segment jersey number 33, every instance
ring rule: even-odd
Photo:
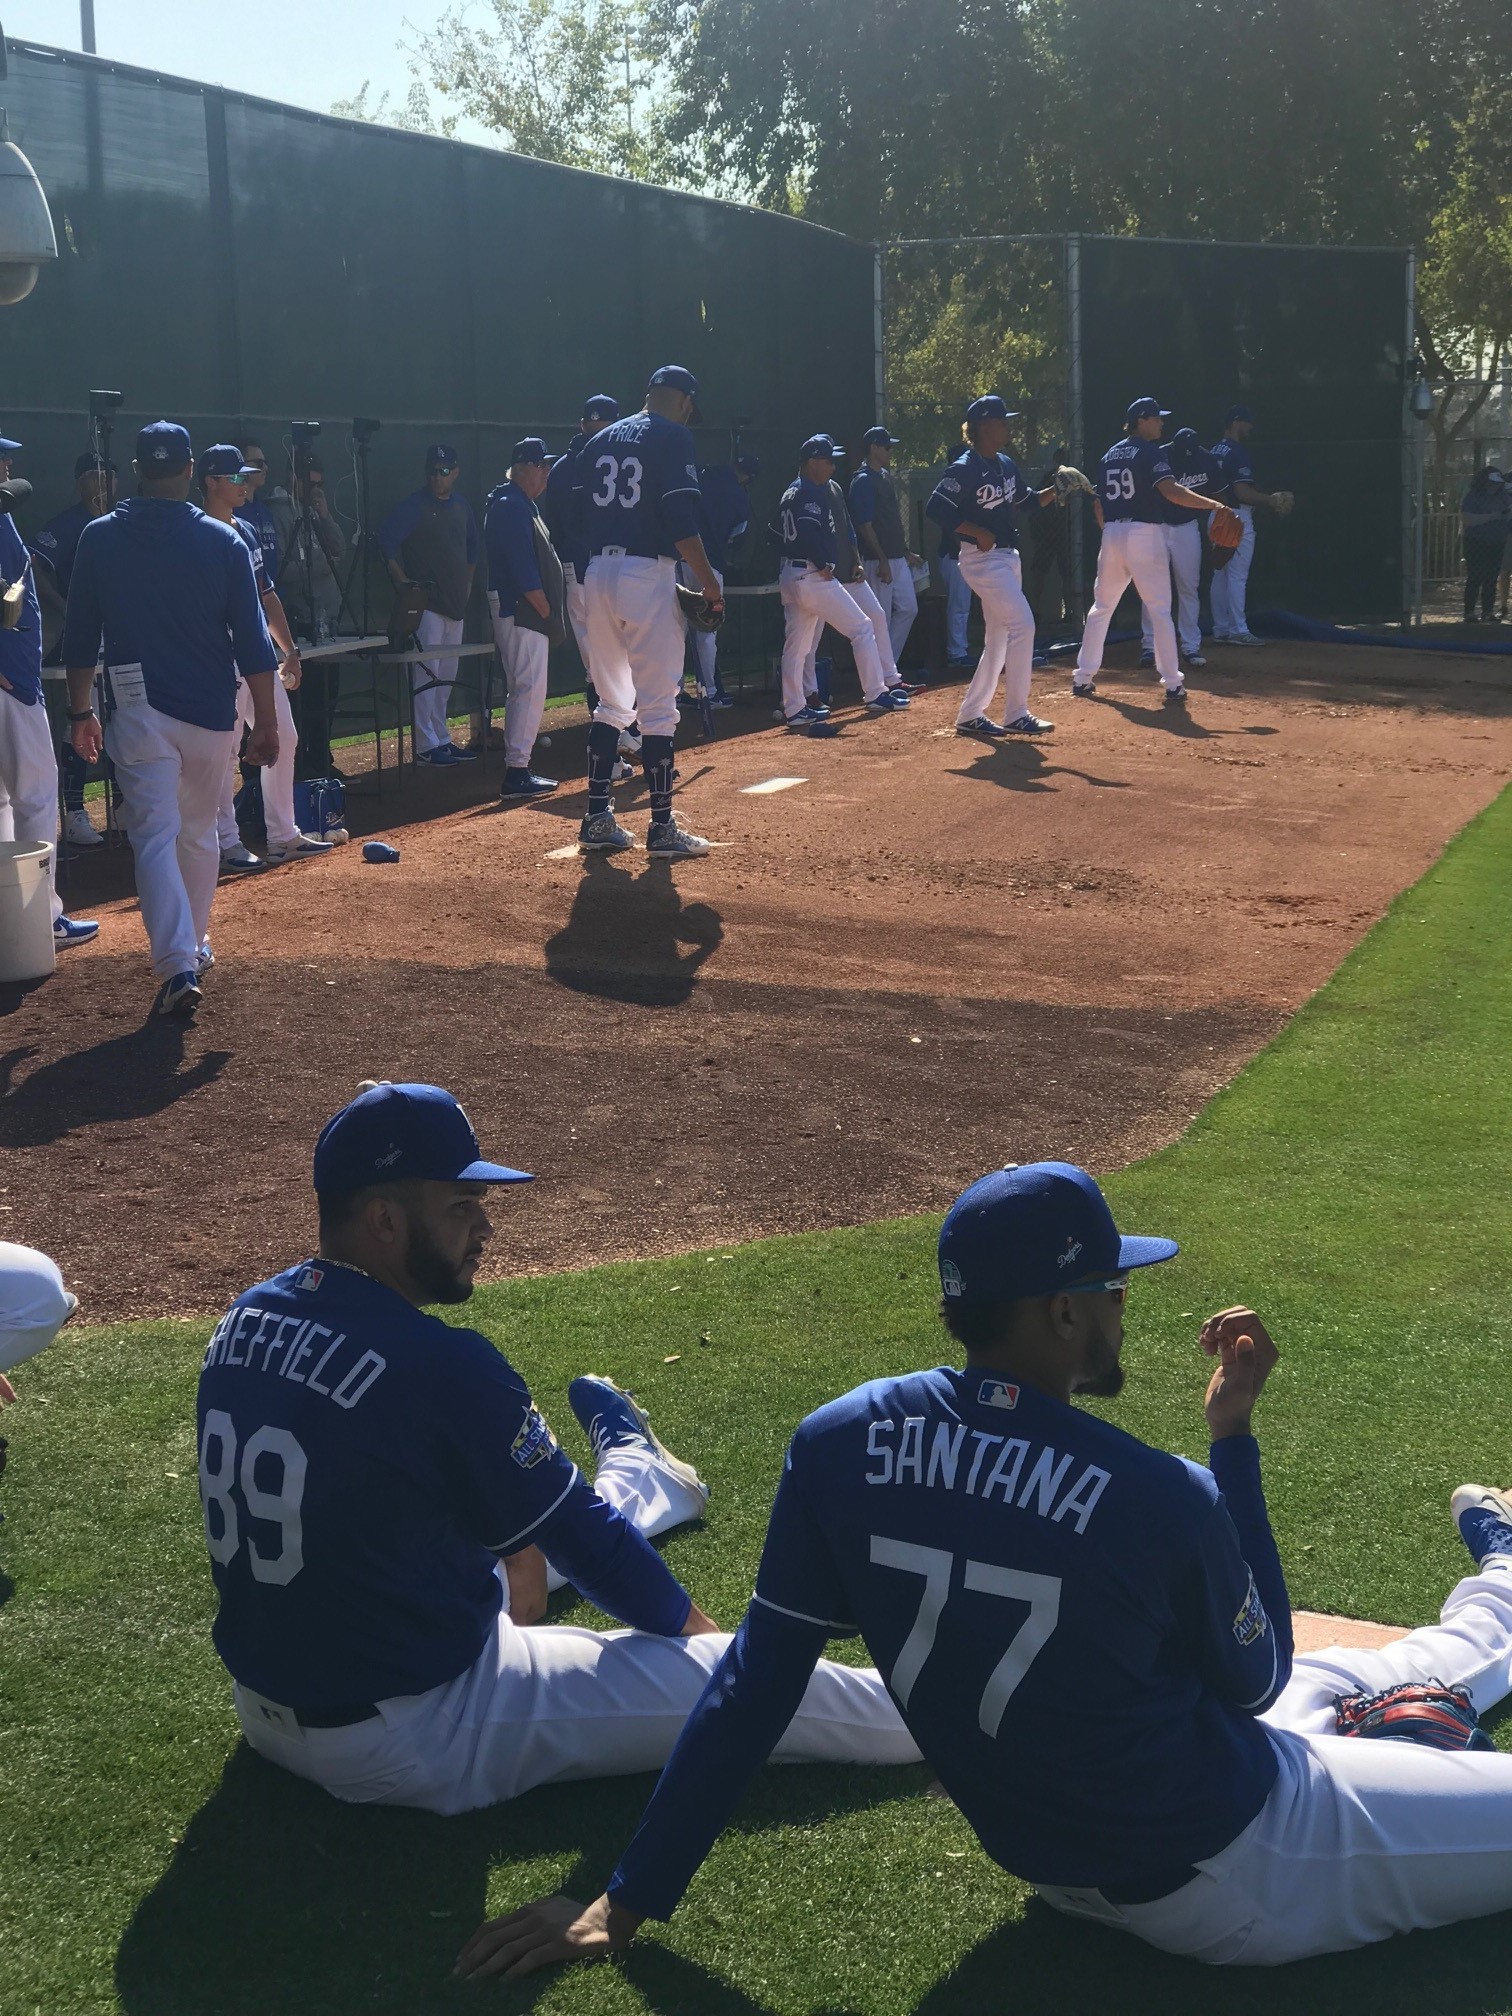
[[[592,503],[596,508],[607,509],[617,502],[627,510],[634,509],[642,499],[643,467],[639,458],[632,456],[620,458],[604,454],[595,461],[595,471],[600,478],[600,485],[592,494]]]

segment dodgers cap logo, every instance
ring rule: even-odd
[[[1098,1184],[1085,1170],[1063,1162],[1040,1162],[998,1170],[972,1184],[953,1204],[940,1229],[938,1256],[942,1294],[957,1304],[968,1306],[1053,1295],[1062,1289],[1170,1259],[1179,1249],[1169,1238],[1121,1236]]]
[[[462,1107],[450,1093],[433,1084],[381,1082],[368,1087],[330,1121],[320,1135],[314,1154],[314,1187],[319,1194],[341,1195],[387,1180],[427,1180],[447,1182],[519,1183],[534,1180],[530,1174],[482,1159],[477,1137]]]

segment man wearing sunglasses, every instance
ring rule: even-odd
[[[1175,1256],[1173,1241],[1121,1236],[1095,1181],[1079,1168],[1052,1162],[1002,1170],[973,1183],[947,1214],[938,1243],[943,1319],[965,1365],[876,1380],[810,1415],[790,1444],[748,1615],[680,1737],[628,1853],[593,1906],[549,1898],[479,1930],[458,1962],[463,1974],[511,1973],[624,1947],[644,1917],[669,1917],[787,1717],[830,1636],[861,1634],[914,1738],[990,1856],[1062,1912],[1128,1931],[1160,1949],[1216,1964],[1273,1964],[1512,1907],[1512,1758],[1491,1749],[1474,1715],[1512,1689],[1512,1497],[1465,1485],[1450,1508],[1475,1565],[1433,1625],[1378,1651],[1333,1649],[1294,1660],[1288,1595],[1265,1507],[1250,1413],[1278,1354],[1253,1310],[1229,1308],[1201,1326],[1200,1348],[1217,1361],[1205,1394],[1211,1467],[1154,1449],[1072,1402],[1121,1392],[1124,1303],[1131,1272]],[[1409,1723],[1382,1718],[1381,1690],[1436,1680],[1440,1699]]]

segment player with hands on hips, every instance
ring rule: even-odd
[[[1018,417],[998,394],[979,397],[967,409],[963,431],[967,445],[949,465],[926,506],[927,513],[958,546],[960,574],[982,603],[985,631],[983,651],[962,700],[955,725],[958,734],[998,739],[1011,735],[1035,736],[1049,732],[1054,724],[1030,712],[1035,622],[1023,590],[1017,512],[1043,508],[1060,502],[1055,488],[1031,489],[1006,449],[1011,422]],[[1006,688],[1006,720],[1001,725],[988,716],[1001,679]]]
[[[888,686],[872,618],[839,578],[839,516],[845,504],[832,480],[840,454],[829,434],[815,434],[800,445],[798,474],[783,494],[770,530],[780,553],[779,586],[785,617],[785,637],[781,663],[781,703],[786,724],[797,732],[829,733],[828,706],[810,702],[804,694],[805,670],[826,623],[850,641],[867,711],[879,714],[908,706],[908,696],[898,687]]]
[[[1171,415],[1149,396],[1134,399],[1127,410],[1124,436],[1101,457],[1093,507],[1102,534],[1092,608],[1085,624],[1071,691],[1079,698],[1094,697],[1109,625],[1131,580],[1149,615],[1156,663],[1168,707],[1184,706],[1186,697],[1171,612],[1170,556],[1165,535],[1165,516],[1170,506],[1204,514],[1223,510],[1222,503],[1177,481],[1169,448],[1160,442],[1165,421]]]
[[[1207,664],[1202,649],[1199,590],[1203,548],[1201,521],[1204,514],[1163,499],[1162,527],[1175,593],[1174,617],[1180,653],[1187,665],[1201,669]],[[1216,463],[1201,446],[1194,428],[1181,428],[1171,437],[1170,459],[1174,477],[1185,487],[1204,496],[1218,496],[1223,486]],[[1142,635],[1141,668],[1155,666],[1153,620],[1149,605],[1142,605]]]
[[[724,608],[723,590],[702,543],[696,449],[688,426],[696,411],[697,379],[682,366],[668,365],[653,372],[641,411],[604,427],[585,444],[574,467],[574,492],[589,558],[585,588],[588,640],[597,700],[588,734],[588,801],[578,838],[584,851],[625,851],[635,842],[614,816],[610,795],[621,736],[639,722],[641,758],[652,805],[646,847],[652,857],[673,860],[707,855],[710,843],[680,827],[673,813],[674,748],[687,633],[677,596],[679,561],[683,562],[714,612]]]
[[[692,1716],[606,1893],[588,1908],[554,1897],[483,1926],[462,1952],[459,1972],[512,1974],[624,1947],[644,1918],[669,1916],[762,1758],[768,1728],[830,1632],[860,1630],[928,1761],[990,1855],[1057,1908],[1207,1964],[1275,1965],[1512,1907],[1512,1758],[1488,1748],[1476,1716],[1512,1690],[1512,1495],[1467,1484],[1454,1493],[1450,1510],[1474,1565],[1432,1624],[1380,1650],[1334,1648],[1294,1657],[1288,1594],[1264,1499],[1251,1414],[1278,1357],[1265,1325],[1249,1307],[1227,1308],[1202,1325],[1210,1465],[1165,1454],[1073,1404],[1079,1394],[1111,1400],[1123,1389],[1124,1306],[1135,1271],[1174,1257],[1174,1241],[1121,1236],[1093,1178],[1065,1163],[1002,1169],[972,1185],[947,1213],[938,1245],[943,1317],[965,1365],[872,1382],[808,1417],[791,1444],[748,1614],[726,1663]]]
[[[1278,517],[1288,516],[1294,505],[1293,493],[1283,491],[1265,492],[1256,485],[1253,456],[1248,444],[1255,420],[1251,408],[1241,403],[1232,405],[1225,416],[1224,433],[1207,453],[1217,468],[1221,495],[1241,520],[1242,532],[1235,551],[1225,567],[1215,570],[1211,586],[1214,643],[1257,646],[1263,642],[1249,630],[1246,604],[1248,579],[1255,545],[1254,510],[1268,508]]]

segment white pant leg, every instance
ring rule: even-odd
[[[700,685],[706,695],[714,695],[717,683],[717,632],[693,631],[692,638]],[[691,568],[684,563],[679,565],[679,576],[683,583],[692,589],[699,589],[701,585]],[[717,570],[713,570],[721,589],[724,585],[724,576]]]
[[[1086,619],[1077,661],[1075,683],[1088,684],[1101,667],[1108,629],[1118,605],[1132,577],[1127,551],[1126,534],[1130,528],[1126,522],[1116,521],[1104,526],[1099,550],[1092,607]]]
[[[1247,613],[1247,583],[1252,563],[1256,538],[1253,507],[1239,505],[1238,510],[1243,526],[1240,544],[1224,573],[1227,585],[1230,618],[1235,635],[1250,635]]]
[[[1000,678],[1006,676],[1006,721],[1015,720],[1028,711],[1032,674],[1034,615],[1023,593],[1020,555],[1012,548],[996,548],[983,553],[973,545],[964,545],[960,557],[961,571],[970,588],[982,602],[985,632],[983,653],[958,709],[957,726],[989,714]]]
[[[893,579],[885,582],[881,576],[881,563],[873,559],[863,559],[863,573],[883,612],[884,621],[889,627],[889,635],[891,625],[894,588],[897,578],[896,569],[890,566]]]
[[[917,593],[907,558],[890,561],[893,578],[891,604],[888,615],[891,648],[894,661],[901,657],[917,615],[918,606]]]
[[[902,683],[893,650],[887,618],[871,584],[864,577],[858,581],[844,583],[846,591],[871,622],[882,670],[884,686],[891,687]]]
[[[450,740],[447,712],[452,686],[457,676],[458,658],[446,650],[462,643],[463,619],[451,619],[429,610],[421,615],[416,632],[419,648],[433,654],[412,666],[414,727],[417,754],[439,748]]]
[[[240,746],[242,730],[251,723],[251,705],[250,694],[245,681],[238,678],[236,695],[237,713],[231,757],[227,765],[217,805],[217,835],[219,851],[225,852],[242,844],[235,813],[234,799],[241,781],[237,757]]]
[[[780,593],[785,619],[785,634],[781,665],[781,703],[784,716],[790,719],[804,707],[806,696],[815,690],[816,678],[814,667],[819,640],[824,626],[824,616],[801,595],[801,585],[808,577],[802,570],[784,566],[780,574]]]
[[[946,621],[947,657],[961,659],[969,655],[968,624],[972,592],[961,571],[958,558],[941,554],[938,562],[946,587]]]
[[[604,595],[589,595],[590,644],[601,705],[594,719],[611,720],[622,729],[636,722],[643,734],[674,737],[679,720],[678,705],[686,648],[686,626],[677,601],[677,567],[672,560],[602,555],[590,563],[589,582],[599,579],[607,587],[607,613]],[[598,673],[604,632],[612,633],[611,655],[620,654],[614,669],[616,690],[613,706],[603,704],[605,687]],[[617,719],[622,707],[620,690],[628,672],[630,717]]]
[[[235,730],[207,730],[166,715],[143,702],[115,708],[105,732],[106,750],[115,766],[135,861],[137,890],[155,973],[160,980],[195,969],[200,945],[207,931],[219,867],[216,815],[220,791],[235,742]]]
[[[616,597],[625,560],[617,556],[599,555],[590,560],[583,588],[584,620],[598,705],[593,720],[608,722],[623,731],[635,722],[635,696],[634,679],[617,610]]]
[[[1182,651],[1189,657],[1201,654],[1202,645],[1199,590],[1202,554],[1202,531],[1194,516],[1189,523],[1165,528],[1171,571],[1175,581],[1178,640]]]
[[[54,921],[63,911],[55,890],[56,841],[58,830],[58,768],[46,707],[41,699],[28,706],[9,693],[0,692],[0,837],[28,845],[47,840],[54,848],[49,860],[50,904]]]
[[[550,646],[545,634],[518,627],[512,615],[497,614],[497,598],[490,596],[495,639],[505,676],[505,761],[509,769],[528,769],[546,704]]]
[[[826,578],[811,568],[805,570],[793,569],[790,578],[798,605],[812,618],[845,636],[852,647],[864,700],[873,700],[884,690],[885,680],[872,621],[834,575]],[[784,651],[784,709],[790,713],[794,710],[788,706],[787,668],[788,652]]]
[[[591,679],[587,622],[587,601],[585,588],[572,563],[566,563],[563,568],[566,611],[586,675]]]
[[[301,836],[294,812],[294,773],[298,736],[289,695],[277,672],[272,679],[279,754],[274,764],[262,768],[260,773],[265,824],[270,848],[293,846]]]
[[[647,1539],[651,1539],[702,1516],[705,1501],[695,1489],[675,1475],[645,1449],[627,1445],[609,1450],[597,1465],[593,1489]],[[549,1593],[566,1586],[568,1579],[548,1563],[547,1586]]]

